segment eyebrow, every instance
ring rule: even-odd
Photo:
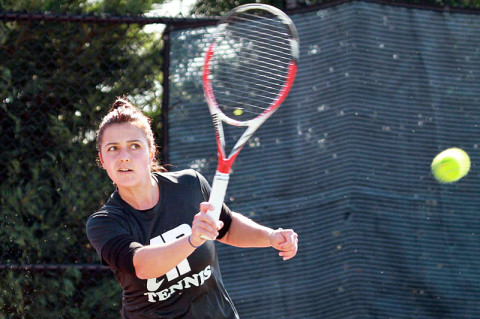
[[[142,143],[142,144],[144,143],[140,140],[128,140],[127,143]],[[108,143],[104,146],[107,147],[111,145],[116,145],[120,143],[118,142],[111,142],[109,143]]]

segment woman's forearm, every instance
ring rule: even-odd
[[[141,279],[147,279],[160,277],[178,265],[183,260],[189,256],[195,249],[188,241],[188,236],[183,237],[170,243],[144,246],[136,251],[133,257],[133,263],[137,277]]]
[[[238,247],[268,247],[271,245],[269,241],[269,234],[273,231],[270,227],[263,226],[248,218],[238,213],[232,212],[232,222],[228,231],[224,238],[218,241],[223,243]]]

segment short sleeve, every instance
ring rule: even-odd
[[[102,264],[110,266],[112,269],[135,275],[135,270],[133,264],[133,256],[136,250],[144,246],[134,241],[133,237],[129,234],[127,230],[122,227],[119,221],[111,217],[108,212],[102,211],[94,214],[87,220],[86,228],[87,236],[90,242],[95,249],[101,260]]]

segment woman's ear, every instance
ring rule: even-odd
[[[152,163],[155,157],[156,151],[156,149],[154,148],[150,148],[149,153],[149,160],[150,164]]]

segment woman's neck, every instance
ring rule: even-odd
[[[130,188],[124,188],[118,187],[118,191],[122,199],[135,209],[140,210],[146,210],[154,207],[158,203],[159,199],[159,189],[158,184],[154,178],[151,176],[146,182],[139,186]]]

